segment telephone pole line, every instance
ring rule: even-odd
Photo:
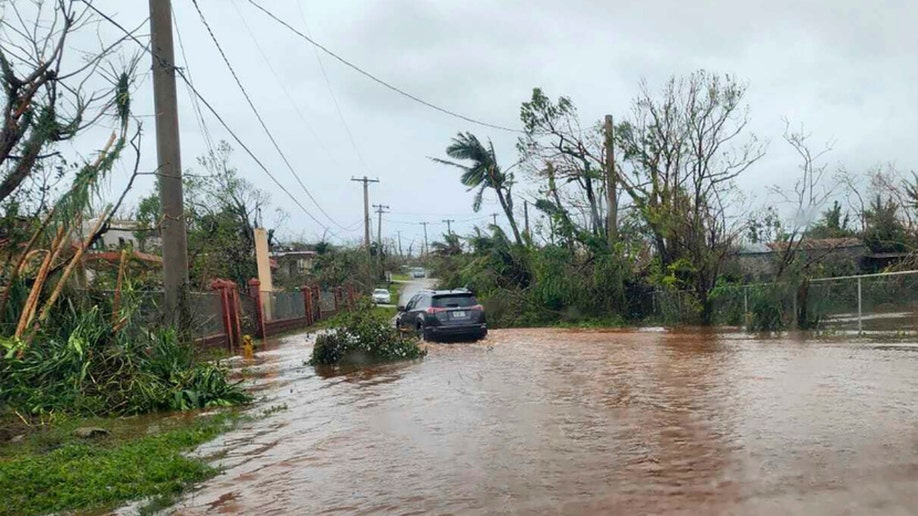
[[[528,200],[524,200],[524,221],[525,233],[529,239],[531,238],[529,221],[528,204]]]
[[[428,244],[428,238],[427,227],[429,223],[430,222],[422,222],[420,223],[423,227],[424,231],[424,253],[425,255],[429,253]]]
[[[188,272],[187,241],[185,221],[183,217],[183,190],[173,40],[171,0],[149,0],[153,79],[159,191],[163,220],[161,232],[162,238],[164,300],[165,315],[168,323],[185,326],[186,294],[189,279]]]
[[[378,250],[381,255],[382,247],[381,232],[382,216],[384,213],[388,213],[390,207],[387,205],[383,205],[373,205],[378,215],[378,229],[377,240]]]
[[[448,228],[447,234],[452,236],[451,223],[456,221],[455,220],[455,219],[445,219],[441,221],[446,224],[447,224],[447,230]]]
[[[364,216],[364,243],[368,256],[370,253],[370,210],[368,190],[368,185],[371,183],[378,183],[379,179],[371,179],[364,175],[362,178],[351,177],[351,182],[359,182],[363,183]],[[151,0],[152,2],[156,0]]]
[[[610,247],[614,246],[618,238],[617,225],[617,211],[618,207],[617,196],[617,179],[614,161],[614,127],[612,115],[606,115],[604,122],[606,165],[606,173],[607,207],[608,211],[607,216],[607,236]]]

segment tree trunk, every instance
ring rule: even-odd
[[[522,245],[522,238],[515,220],[512,207],[512,198],[509,189],[505,194],[503,190],[498,188],[496,191],[502,208],[507,217],[517,245]]]

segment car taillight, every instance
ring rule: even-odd
[[[431,314],[435,314],[439,313],[444,312],[448,309],[445,308],[435,307],[431,307],[427,308],[426,313]]]
[[[484,309],[483,305],[478,304],[471,307],[470,308],[471,311],[484,311]]]

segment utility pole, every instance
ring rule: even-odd
[[[387,205],[373,205],[378,215],[378,228],[377,241],[380,251],[382,247],[381,232],[382,214],[387,213],[390,207]]]
[[[427,227],[429,223],[430,222],[421,222],[422,227],[423,225],[424,233],[424,252],[425,256],[429,251],[428,246],[428,238]]]
[[[162,237],[164,304],[166,322],[178,325],[182,328],[186,322],[186,292],[188,284],[188,265],[186,228],[183,213],[183,190],[173,41],[171,0],[149,0],[150,20],[156,138],[157,142],[158,179],[163,218],[161,233]]]
[[[379,179],[371,179],[364,175],[362,178],[351,177],[351,181],[356,182],[363,182],[364,216],[364,224],[365,228],[364,243],[369,257],[370,251],[370,219],[368,187],[369,183],[378,183]],[[151,0],[152,2],[156,0]]]
[[[402,247],[401,230],[397,231],[398,241],[398,251],[400,259],[403,256],[402,251]]]
[[[493,213],[491,214],[492,220],[492,225],[497,226],[497,219],[498,213]]]
[[[525,233],[527,237],[531,238],[530,231],[529,219],[528,208],[528,200],[524,200],[524,221]]]
[[[606,115],[604,123],[606,162],[606,187],[608,200],[607,205],[608,210],[607,217],[607,236],[610,247],[614,246],[618,238],[617,225],[617,211],[618,207],[617,198],[617,177],[615,169],[614,156],[614,127],[612,115]]]
[[[446,219],[442,220],[442,222],[447,224],[448,231],[447,232],[448,235],[452,235],[451,227],[451,223],[456,221],[454,220],[456,219]]]

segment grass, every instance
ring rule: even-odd
[[[393,281],[397,281],[404,282],[411,281],[411,277],[407,274],[392,274],[391,278]]]
[[[148,510],[168,505],[188,487],[216,475],[218,471],[201,459],[188,457],[184,454],[228,429],[239,419],[233,412],[204,416],[185,413],[170,417],[159,417],[67,419],[32,432],[20,443],[7,443],[0,446],[0,515],[34,515],[65,511],[108,510],[133,500],[151,498]],[[79,439],[72,434],[77,427],[99,427],[108,430],[111,435],[90,439]]]

